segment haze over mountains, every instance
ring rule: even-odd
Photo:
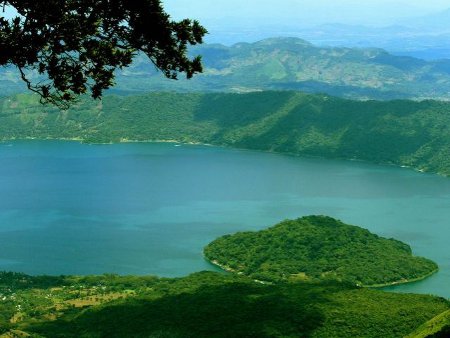
[[[371,47],[382,48],[399,55],[407,55],[431,60],[433,59],[450,58],[450,16],[450,8],[448,9],[426,14],[416,14],[411,17],[380,21],[370,20],[353,20],[349,21],[336,19],[329,19],[325,22],[319,23],[308,23],[301,19],[285,18],[281,19],[271,18],[265,21],[259,20],[244,20],[229,18],[221,20],[205,20],[210,33],[205,40],[211,43],[222,43],[228,45],[244,41],[252,42],[271,37],[298,37],[322,46]]]
[[[176,2],[168,0],[164,3],[176,20],[188,16],[197,17],[208,29],[210,33],[205,40],[210,43],[190,49],[192,54],[203,56],[205,72],[188,82],[182,79],[176,82],[164,79],[144,56],[138,56],[131,67],[118,74],[116,86],[110,92],[124,94],[141,93],[151,91],[210,91],[243,92],[266,90],[297,90],[312,93],[322,93],[354,99],[431,99],[448,100],[450,96],[450,61],[445,60],[450,57],[450,9],[442,10],[443,2],[436,0],[427,5],[413,1],[406,5],[401,3],[384,1],[369,1],[362,6],[346,1],[328,4],[320,0],[316,2],[287,0],[277,7],[271,2],[263,0],[257,8],[231,0],[225,4],[219,1],[215,6],[201,0],[192,13],[183,12],[189,1],[181,0]],[[27,90],[14,69],[0,69],[0,86],[3,97]],[[269,10],[277,9],[270,18]]]

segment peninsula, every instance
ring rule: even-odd
[[[349,282],[358,286],[371,286],[378,287],[415,281],[425,278],[437,271],[439,267],[429,259],[413,256],[411,249],[407,244],[394,239],[387,239],[371,233],[365,229],[347,224],[327,216],[308,216],[294,220],[286,220],[268,229],[257,232],[243,232],[220,237],[204,248],[204,255],[209,261],[227,270],[243,274],[257,280],[270,282],[308,280],[333,280]]]

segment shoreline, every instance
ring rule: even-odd
[[[439,272],[439,268],[436,269],[423,276],[411,279],[406,280],[396,281],[390,283],[382,284],[378,284],[366,286],[364,284],[363,287],[373,288],[376,289],[388,287],[408,284],[412,283],[419,282],[426,279]]]
[[[218,267],[224,271],[230,273],[237,273],[235,274],[243,275],[243,273],[241,272],[237,272],[233,269],[227,266],[221,264],[216,260],[210,260],[204,255],[203,254],[204,259],[209,263],[217,267]]]
[[[329,160],[335,160],[354,161],[377,165],[395,166],[401,168],[413,169],[418,172],[450,177],[448,176],[437,173],[429,172],[402,165],[379,163],[356,159],[334,158],[315,156],[284,152],[279,152],[268,150],[262,150],[234,147],[226,145],[220,145],[197,142],[185,142],[174,139],[141,140],[137,140],[122,138],[118,142],[100,143],[84,143],[83,139],[79,137],[69,138],[54,138],[48,137],[46,138],[30,137],[18,138],[0,139],[0,143],[6,143],[12,141],[52,141],[75,142],[88,145],[91,144],[103,145],[127,143],[161,143],[187,145],[196,145],[208,147],[216,147],[228,149],[233,149],[243,151],[258,152],[309,158],[315,158]],[[367,285],[361,284],[356,284],[357,286],[367,288],[380,289],[388,287],[393,287],[422,281],[439,272],[439,267],[425,275],[411,279],[395,281],[387,283]],[[237,272],[228,266],[222,265],[216,261],[211,261],[204,256],[204,259],[209,263],[216,266],[225,272],[234,273],[242,275],[242,272]],[[267,283],[269,282],[259,281],[258,282]]]
[[[117,141],[99,142],[91,142],[79,137],[56,138],[50,137],[43,138],[35,137],[26,137],[22,138],[12,138],[0,139],[0,143],[5,143],[11,141],[26,141],[30,140],[43,141],[59,141],[76,142],[88,145],[107,145],[131,143],[165,143],[172,144],[176,143],[182,145],[194,145],[210,147],[215,147],[245,151],[249,151],[282,155],[314,159],[335,160],[364,163],[373,165],[394,167],[411,170],[419,173],[436,175],[441,177],[450,178],[450,173],[446,174],[441,172],[432,171],[399,163],[385,162],[373,162],[368,160],[356,158],[336,157],[328,157],[324,156],[290,152],[284,152],[269,150],[236,147],[231,145],[222,144],[206,143],[194,141],[183,141],[175,139],[158,139],[138,140],[125,138],[121,138]]]
[[[230,273],[236,273],[234,274],[245,276],[242,272],[237,272],[233,269],[227,266],[223,265],[221,265],[218,261],[214,260],[210,260],[204,255],[203,254],[204,259],[209,263],[221,269],[225,272]],[[273,284],[272,282],[255,279],[253,279],[254,282],[267,285],[271,285]]]
[[[198,145],[212,147],[210,146],[222,147],[226,147],[224,146],[211,144],[191,141],[187,142],[174,139],[159,139],[151,140],[153,139],[145,140],[136,140],[123,138],[118,141],[100,142],[86,142],[86,140],[80,137],[66,138],[58,138],[48,137],[44,138],[32,137],[26,137],[24,138],[18,138],[0,139],[0,143],[5,143],[15,141],[56,141],[71,142],[75,142],[86,145],[112,145],[116,144],[139,143],[163,143],[174,144],[172,143],[187,145]],[[238,149],[237,147],[233,149]]]
[[[382,284],[365,285],[363,284],[355,284],[355,286],[364,288],[375,289],[380,289],[386,287],[401,285],[408,284],[421,281],[433,275],[439,271],[439,268],[434,270],[423,276],[411,279],[405,280],[396,281],[388,283]],[[211,264],[220,268],[226,272],[231,273],[235,273],[239,275],[243,275],[243,272],[237,272],[233,269],[225,265],[220,264],[217,260],[210,260],[203,254],[204,259]],[[259,281],[257,282],[270,283],[266,281]]]

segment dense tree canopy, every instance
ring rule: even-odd
[[[189,78],[202,70],[200,57],[189,59],[187,55],[187,45],[201,43],[206,31],[197,21],[189,20],[173,21],[163,8],[160,0],[48,0],[44,1],[26,0],[0,0],[1,6],[16,8],[18,15],[10,20],[0,16],[0,65],[16,65],[22,77],[29,89],[40,94],[43,101],[64,105],[73,100],[79,95],[88,92],[95,98],[101,97],[103,91],[113,85],[114,73],[116,69],[128,66],[137,52],[144,52],[156,67],[160,69],[168,78],[175,79],[181,71]]]
[[[334,280],[345,281],[359,285],[372,286],[410,281],[423,278],[437,271],[437,264],[425,258],[413,256],[411,249],[408,245],[394,239],[387,239],[371,233],[366,229],[346,224],[327,216],[308,216],[294,220],[286,220],[270,228],[256,232],[242,232],[218,238],[205,247],[204,252],[206,258],[222,267],[260,280],[274,282],[289,280]]]

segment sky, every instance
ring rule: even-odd
[[[166,11],[175,19],[188,17],[198,19],[204,22],[225,25],[229,22],[241,21],[246,22],[268,22],[299,21],[306,26],[311,26],[330,23],[362,24],[376,26],[392,25],[404,18],[422,16],[450,8],[450,2],[446,0],[411,0],[407,1],[401,0],[318,0],[162,0]]]
[[[326,23],[335,23],[358,24],[377,26],[383,26],[395,24],[405,18],[413,18],[445,10],[450,8],[450,2],[445,0],[343,0],[161,0],[167,12],[175,19],[194,18],[210,25],[226,26],[228,24],[244,23],[254,24],[275,24],[284,23],[291,24],[295,22],[297,26],[301,25],[310,27]],[[6,8],[4,16],[11,17],[14,13],[10,8]]]

